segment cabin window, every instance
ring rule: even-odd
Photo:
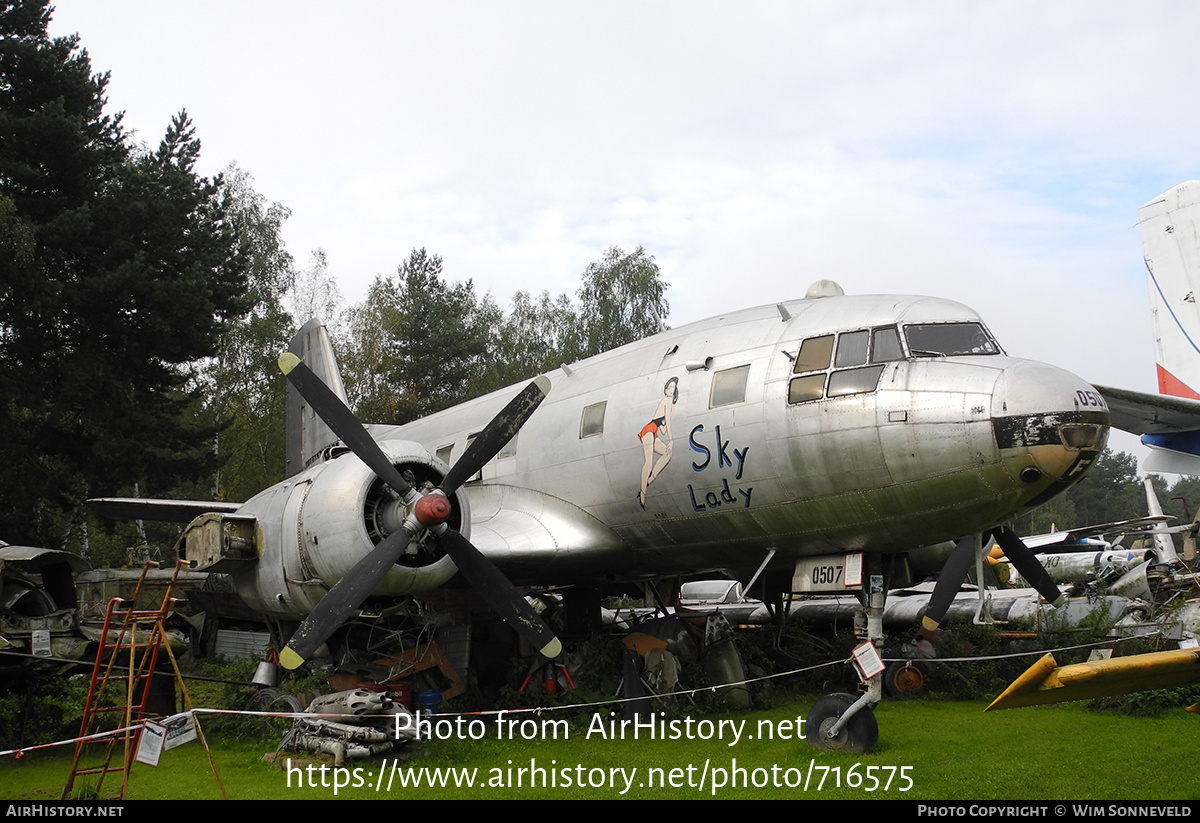
[[[468,433],[464,451],[464,453],[469,450],[472,443],[479,434],[480,432]],[[481,481],[483,477],[482,468],[472,477],[466,481],[468,483]]]
[[[713,376],[710,400],[710,408],[740,403],[745,400],[749,369],[749,364],[716,372]]]
[[[606,400],[584,407],[581,417],[579,439],[603,434]]]
[[[437,449],[436,454],[437,459],[448,465],[450,465],[453,448],[453,444],[443,446]]]
[[[516,453],[519,435],[518,431],[507,443],[502,446],[496,456],[497,459],[504,459],[514,457]]]
[[[834,335],[825,335],[819,337],[809,338],[803,341],[792,372],[798,375],[805,372],[828,369],[832,355]]]
[[[994,355],[1002,353],[999,347],[981,323],[974,322],[961,322],[959,323],[938,323],[909,325],[905,327],[905,335],[912,357],[976,355]]]

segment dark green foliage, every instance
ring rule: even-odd
[[[507,317],[488,295],[477,297],[471,280],[454,284],[443,277],[442,258],[417,248],[399,268],[397,277],[376,278],[366,300],[352,311],[341,360],[348,393],[360,416],[375,422],[405,422],[657,332],[670,310],[664,296],[667,287],[652,257],[640,247],[631,254],[613,246],[583,272],[576,305],[568,295],[516,293]]]
[[[583,339],[583,350],[579,356],[588,356],[612,349],[658,332],[670,310],[664,294],[669,284],[662,281],[660,271],[652,256],[640,246],[630,254],[615,246],[606,250],[602,258],[589,264],[583,275],[583,282],[578,293],[580,304],[579,315]]]
[[[74,737],[78,732],[88,685],[87,677],[82,675],[69,678],[54,676],[36,679],[7,676],[0,680],[0,750],[37,745]]]
[[[283,296],[292,288],[295,277],[293,259],[284,246],[280,231],[290,212],[277,203],[271,204],[252,188],[250,175],[235,166],[226,170],[221,179],[222,206],[239,238],[247,273],[247,295],[252,308],[242,317],[224,324],[217,355],[204,369],[203,382],[206,394],[205,414],[215,426],[227,425],[217,437],[216,450],[222,462],[212,479],[211,488],[203,490],[198,496],[241,502],[284,477],[286,397],[285,382],[276,365],[279,354],[285,349],[294,330],[293,318],[282,307]]]
[[[352,321],[350,350],[345,356],[347,390],[361,417],[376,422],[405,423],[474,396],[484,371],[492,330],[499,321],[499,311],[489,298],[477,299],[472,282],[450,284],[442,276],[442,258],[415,248],[394,277],[377,277]]]
[[[510,311],[499,326],[493,346],[494,355],[488,362],[488,388],[495,389],[528,379],[579,359],[583,346],[577,310],[566,294],[553,298],[544,290],[535,300],[528,292],[518,291],[513,297]]]
[[[0,4],[0,219],[5,245],[17,254],[0,256],[0,453],[0,535],[11,542],[60,546],[86,495],[139,484],[143,493],[163,492],[183,478],[209,472],[217,461],[209,442],[218,427],[196,415],[199,399],[191,364],[215,354],[222,326],[248,308],[241,241],[223,211],[219,182],[201,178],[193,171],[200,144],[185,113],[176,117],[155,152],[132,152],[121,130],[120,118],[103,115],[106,75],[92,75],[90,63],[74,37],[51,40],[45,30],[50,14],[44,1]]]

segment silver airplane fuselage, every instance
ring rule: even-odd
[[[1045,501],[1082,477],[1106,443],[1109,415],[1104,401],[1089,383],[1059,368],[1005,355],[974,311],[948,300],[909,296],[833,296],[741,310],[664,332],[550,373],[553,390],[506,449],[452,497],[456,526],[515,583],[548,584],[671,574],[717,568],[754,569],[773,549],[776,568],[789,567],[799,557],[857,551],[887,553],[907,551],[990,529]],[[282,616],[302,616],[386,534],[398,527],[405,513],[353,453],[326,458],[247,502],[237,514],[256,519],[258,562],[234,578],[240,594],[255,608]],[[402,426],[371,426],[371,434],[394,462],[435,483],[513,392],[506,389]],[[412,594],[441,585],[456,573],[452,562],[415,546],[374,591],[376,595]]]

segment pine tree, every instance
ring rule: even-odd
[[[144,493],[162,492],[180,479],[210,471],[216,459],[209,444],[215,428],[196,415],[199,398],[193,363],[214,355],[222,326],[242,314],[248,305],[241,240],[222,210],[219,182],[198,177],[194,167],[201,146],[185,113],[176,117],[156,151],[131,151],[117,117],[104,115],[106,74],[95,75],[76,37],[49,38],[50,9],[44,0],[0,3],[0,224],[5,232],[0,244],[19,253],[0,257],[0,536],[12,542],[58,546],[85,496],[139,487]]]
[[[484,385],[489,344],[502,314],[489,297],[477,298],[472,281],[448,283],[442,275],[442,258],[423,249],[414,249],[393,278],[375,278],[365,302],[353,312],[351,333],[353,345],[344,362],[348,390],[360,417],[375,422],[405,423],[478,395]]]

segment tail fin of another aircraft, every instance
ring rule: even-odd
[[[287,477],[292,476],[302,470],[325,448],[338,440],[336,436],[288,382],[287,391],[287,434],[286,451]],[[348,402],[343,382],[325,326],[315,319],[307,322],[292,339],[288,350],[305,362],[308,366],[344,403]]]
[[[1200,181],[1190,181],[1176,186],[1139,208],[1139,215],[1151,308],[1159,391],[1164,394],[1200,401],[1200,306],[1196,303],[1200,295]]]
[[[1165,524],[1157,524],[1150,530],[1160,561],[1167,563],[1172,563],[1178,559],[1173,537]],[[1161,516],[1163,513],[1150,476],[1143,480],[1147,500],[1148,514],[1152,517]]]

